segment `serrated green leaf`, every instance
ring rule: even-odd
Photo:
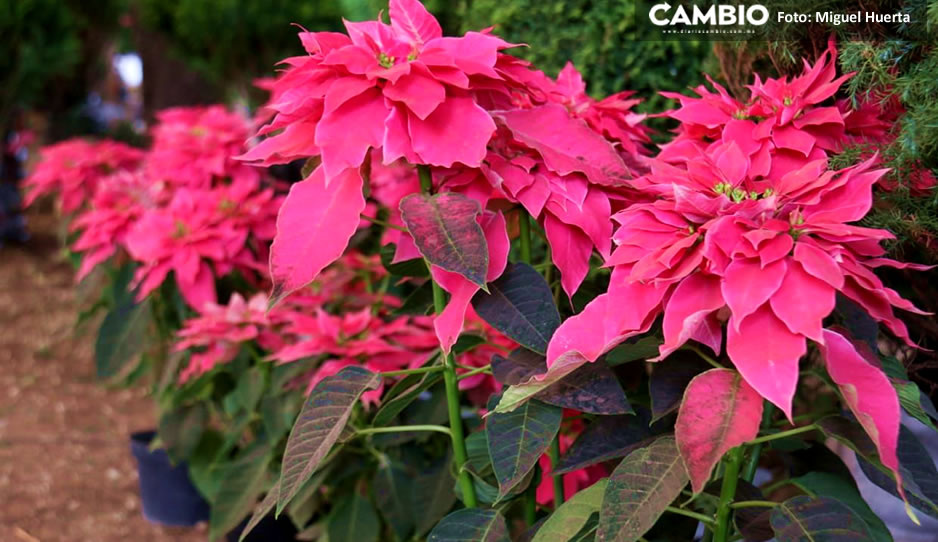
[[[428,538],[428,542],[510,542],[507,526],[503,517],[496,510],[472,509],[463,509],[452,513],[442,519],[431,532]]]
[[[377,514],[370,502],[357,494],[353,494],[336,505],[328,520],[327,531],[329,542],[378,542],[380,533],[380,522]]]
[[[127,372],[131,362],[137,359],[146,346],[147,333],[152,321],[149,298],[138,304],[134,302],[133,297],[128,292],[127,297],[120,299],[118,303],[106,316],[102,322],[95,345],[95,354],[96,374],[99,379],[110,379]]]
[[[499,485],[499,499],[505,497],[525,476],[536,465],[539,458],[547,449],[559,430],[562,417],[562,409],[533,399],[511,413],[494,413],[487,419],[485,432],[494,472]]]
[[[770,521],[778,542],[810,542],[830,540],[859,542],[872,540],[872,536],[863,520],[848,507],[833,499],[823,497],[815,498],[804,496],[796,496],[773,508]]]
[[[689,478],[673,437],[661,437],[647,447],[633,451],[613,471],[605,491],[600,515],[597,540],[605,542],[635,542],[654,525],[660,516],[688,483]]]
[[[598,513],[601,508],[604,494],[608,481],[604,478],[588,488],[580,491],[552,513],[537,532],[532,542],[567,542],[576,536],[587,523],[592,515]]]
[[[343,369],[335,375],[324,378],[311,392],[304,405],[288,438],[282,466],[277,511],[278,515],[304,483],[312,475],[343,431],[354,407],[362,393],[370,389],[375,389],[380,381],[380,376],[361,367],[351,366]]]
[[[269,449],[259,447],[238,458],[218,467],[215,474],[220,480],[217,492],[211,499],[211,514],[209,524],[209,539],[214,540],[224,535],[240,523],[253,507],[267,480],[267,468],[270,460]]]

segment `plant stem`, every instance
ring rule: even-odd
[[[752,446],[749,458],[743,470],[743,479],[751,483],[757,469],[763,443],[757,443]],[[774,405],[768,401],[764,401],[764,406],[761,424],[763,430],[771,426],[771,421],[774,410]]]
[[[739,472],[743,457],[744,448],[740,446],[731,450],[724,461],[724,469],[719,502],[716,514],[713,539],[714,542],[727,542],[731,531],[730,524],[731,503],[735,496],[737,484],[739,479]]]
[[[397,225],[391,224],[383,220],[363,214],[360,214],[361,218],[373,223],[387,228],[396,230],[401,231],[407,231],[407,229],[403,227]]]
[[[474,368],[465,373],[457,375],[457,381],[482,373],[491,372],[491,368],[490,364],[485,366],[481,367]]]
[[[531,526],[536,522],[536,512],[537,506],[536,493],[537,487],[532,481],[530,485],[525,491],[525,494],[523,498],[524,514],[524,518],[526,525]]]
[[[818,428],[816,424],[810,424],[805,426],[760,437],[747,442],[747,446],[779,439],[814,430]]]
[[[549,455],[551,465],[554,499],[554,506],[555,510],[565,502],[563,474],[553,474],[557,469],[560,457],[559,434],[550,442]]]
[[[686,344],[681,348],[691,351],[695,353],[702,359],[711,365],[716,368],[721,369],[725,368],[725,367],[709,355],[703,352],[702,350],[695,346],[690,344]]]
[[[751,500],[753,501],[739,501],[731,504],[730,507],[734,509],[752,507],[766,507],[773,508],[779,505],[779,503],[771,501]]]
[[[417,374],[431,373],[445,370],[445,367],[441,365],[433,365],[433,366],[402,370],[390,371],[378,373],[381,378],[388,377],[403,376]]]
[[[523,208],[519,213],[519,226],[520,248],[521,260],[530,265],[532,257],[531,254],[531,230],[530,219],[527,213]]]
[[[669,506],[664,509],[668,512],[696,519],[704,523],[704,524],[712,526],[714,523],[714,519],[711,517],[706,515],[676,507]]]
[[[445,426],[435,425],[402,425],[404,426],[381,427],[377,427],[358,429],[355,431],[356,435],[363,435],[385,433],[410,432],[438,432],[451,435],[451,430]]]
[[[467,452],[461,413],[460,398],[454,356],[450,351],[444,358],[444,367],[443,371],[451,438],[453,447],[453,455],[460,487],[466,507],[473,508],[477,506],[477,500],[473,482],[469,474],[464,468],[467,461]],[[431,270],[431,280],[435,312],[439,314],[445,309],[445,297],[442,288],[433,280]],[[418,174],[423,192],[428,194],[432,192],[432,175],[429,167],[421,164],[418,168]],[[426,262],[429,271],[431,267],[430,262]]]

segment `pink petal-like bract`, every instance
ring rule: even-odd
[[[442,36],[442,29],[437,21],[418,0],[389,0],[389,14],[392,28],[399,33],[406,36],[415,43],[423,43]]]
[[[659,347],[660,353],[659,359],[666,357],[692,337],[699,328],[704,327],[704,331],[709,331],[706,320],[707,316],[725,305],[720,289],[720,278],[711,275],[695,274],[682,281],[672,294],[666,305],[663,326],[665,342]]]
[[[738,323],[734,322],[736,316],[732,317],[727,328],[727,352],[736,367],[750,385],[761,395],[781,409],[791,419],[792,400],[799,375],[799,360],[806,350],[806,344],[804,335],[792,333],[779,318],[775,316],[767,303]]]
[[[685,390],[675,425],[675,436],[679,450],[689,473],[693,490],[696,494],[704,488],[714,467],[728,450],[758,436],[763,408],[763,399],[737,372],[730,369],[712,369],[698,375],[692,380]]]
[[[723,295],[734,316],[734,321],[737,325],[764,303],[780,288],[786,273],[787,262],[780,260],[768,265],[763,268],[759,262],[752,259],[734,260],[726,269],[723,277],[722,288]]]
[[[409,129],[413,149],[424,163],[444,167],[452,167],[456,162],[471,167],[479,167],[486,153],[486,146],[495,130],[495,124],[490,115],[469,97],[449,97],[423,120],[414,115],[409,116]]]
[[[277,235],[271,247],[270,270],[274,286],[271,297],[272,303],[314,280],[323,269],[341,256],[358,226],[365,201],[362,192],[362,177],[357,169],[348,169],[335,176],[327,187],[324,170],[321,165],[306,179],[293,185],[280,210],[277,220]]]
[[[901,416],[900,405],[895,389],[885,374],[862,356],[848,339],[837,332],[824,329],[824,343],[818,346],[827,365],[828,372],[841,391],[848,406],[875,444],[882,463],[896,474],[898,492],[903,493],[897,454],[897,448]]]

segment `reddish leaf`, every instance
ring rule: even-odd
[[[899,462],[896,452],[901,417],[898,397],[888,378],[881,370],[862,357],[851,342],[841,335],[833,331],[823,330],[824,343],[819,343],[819,347],[827,365],[830,376],[839,387],[850,409],[875,444],[881,463],[897,474],[897,486],[901,489],[901,478],[899,474]]]
[[[477,314],[492,326],[523,346],[542,354],[545,353],[551,336],[560,324],[560,316],[554,303],[550,287],[539,273],[529,265],[522,263],[517,263],[509,266],[501,276],[490,284],[490,293],[477,292],[471,301]]]
[[[712,369],[695,377],[687,387],[678,414],[675,430],[677,444],[688,471],[695,494],[703,489],[714,467],[726,451],[756,437],[758,433],[763,408],[762,397],[735,371],[728,369]]]
[[[562,416],[562,409],[534,400],[527,402],[521,407],[509,413],[492,413],[487,420],[485,428],[486,437],[494,471],[499,487],[499,499],[505,497],[536,465],[541,455],[545,452],[560,428]]]
[[[582,121],[571,116],[565,107],[554,104],[548,104],[528,109],[516,109],[498,114],[516,138],[539,152],[550,169],[561,175],[577,172],[584,173],[591,182],[604,185],[620,185],[632,177],[627,167],[613,147],[601,136]]]
[[[323,168],[319,166],[307,179],[293,185],[280,210],[277,221],[277,233],[271,247],[270,272],[274,286],[270,302],[275,303],[293,291],[304,286],[316,278],[323,269],[341,256],[360,222],[360,215],[366,204],[362,192],[362,179],[357,169],[347,169],[331,179],[327,186]]]
[[[799,542],[820,540],[841,541],[854,541],[873,540],[868,527],[849,507],[835,500],[827,498],[813,498],[805,496],[798,496],[788,500],[773,508],[770,521],[778,542]]]
[[[400,207],[402,219],[413,237],[419,251],[430,263],[444,270],[457,273],[484,289],[489,262],[488,248],[483,231],[476,218],[481,209],[478,202],[460,194],[446,192],[431,196],[420,194],[412,194],[401,200]]]
[[[651,435],[648,425],[648,415],[621,415],[617,416],[599,416],[585,429],[562,457],[555,471],[556,474],[565,474],[598,463],[625,456],[637,447],[642,445]]]
[[[491,363],[493,375],[496,380],[506,385],[515,385],[528,381],[536,375],[544,374],[547,370],[544,356],[531,351],[525,348],[518,348],[510,353],[507,358],[499,355],[494,355]]]
[[[547,403],[587,413],[603,415],[617,415],[633,413],[633,411],[614,373],[605,363],[601,361],[597,363],[585,364],[549,387],[535,395],[536,398]]]

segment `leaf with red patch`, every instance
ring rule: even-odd
[[[713,468],[728,450],[756,437],[758,433],[763,409],[762,397],[735,371],[728,369],[712,369],[695,377],[685,390],[684,399],[679,409],[675,430],[677,444],[688,471],[694,492],[701,491],[709,478]]]
[[[411,234],[420,253],[432,264],[442,269],[459,274],[480,287],[486,290],[486,276],[489,264],[488,248],[483,231],[476,218],[482,210],[478,202],[460,194],[446,192],[435,195],[413,194],[401,199],[400,208],[403,221]]]

